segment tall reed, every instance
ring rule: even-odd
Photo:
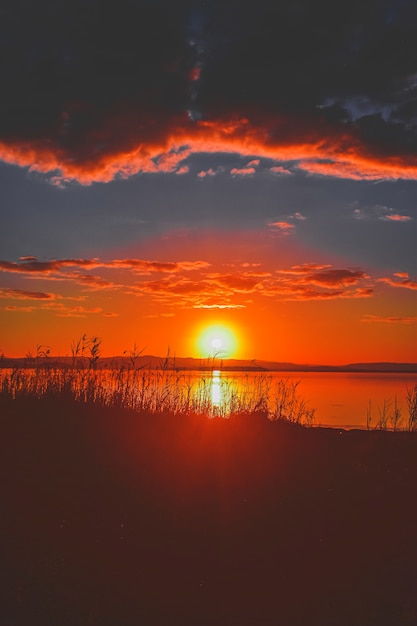
[[[308,425],[313,423],[314,411],[298,393],[298,383],[283,379],[277,380],[272,376],[221,376],[219,372],[208,372],[198,375],[185,371],[180,372],[162,367],[155,370],[130,367],[107,370],[97,369],[91,363],[89,369],[77,366],[66,369],[43,365],[33,368],[0,370],[0,394],[14,399],[24,397],[37,399],[42,398],[70,399],[81,402],[151,413],[169,412],[174,414],[181,413],[194,413],[222,417],[243,413],[262,412],[272,420],[281,420]]]

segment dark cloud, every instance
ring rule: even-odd
[[[367,278],[366,274],[361,270],[337,269],[329,269],[327,270],[321,271],[310,274],[305,277],[305,281],[320,285],[348,285],[355,284],[362,279]]]
[[[206,261],[193,261],[165,262],[137,259],[117,259],[109,261],[102,261],[98,259],[59,259],[48,261],[39,261],[34,257],[21,257],[21,263],[0,260],[0,272],[5,272],[31,274],[31,273],[48,275],[52,273],[59,272],[62,268],[73,267],[84,269],[106,268],[113,269],[133,269],[140,272],[171,272],[199,270],[210,266]]]
[[[391,5],[381,1],[337,3],[326,0],[280,3],[263,0],[257,3],[140,2],[122,0],[115,5],[92,0],[49,1],[5,0],[0,11],[0,37],[2,98],[0,104],[0,159],[48,173],[57,185],[74,178],[81,182],[106,181],[140,172],[187,172],[184,161],[197,152],[237,152],[246,156],[296,161],[301,169],[314,174],[357,179],[417,178],[417,26],[417,4],[409,0]],[[273,172],[288,172],[278,164]],[[244,173],[243,168],[236,168],[235,174]]]
[[[7,288],[0,288],[0,298],[12,299],[23,300],[53,300],[62,296],[51,293],[36,291],[36,292],[17,289]]]

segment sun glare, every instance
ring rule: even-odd
[[[234,357],[237,347],[237,343],[235,335],[232,330],[224,325],[219,324],[206,327],[199,335],[197,339],[197,346],[199,355],[204,358],[216,356],[220,356],[226,358],[230,358]]]
[[[223,342],[222,341],[219,337],[216,337],[211,340],[211,346],[212,346],[214,350],[219,351],[221,350],[223,346]]]

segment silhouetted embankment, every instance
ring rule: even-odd
[[[172,626],[243,626],[331,626],[414,626],[417,622],[417,501],[417,433],[349,431],[304,427],[282,421],[270,422],[261,413],[215,420],[193,415],[149,415],[68,401],[1,397],[0,402],[0,446],[2,494],[1,532],[3,548],[1,622],[10,626],[41,624],[45,626]]]

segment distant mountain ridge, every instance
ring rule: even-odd
[[[190,370],[209,371],[214,370],[231,371],[270,372],[346,372],[417,373],[417,363],[378,362],[353,363],[342,365],[299,364],[288,362],[281,362],[255,359],[251,360],[214,358],[172,357],[160,357],[152,355],[142,355],[134,359],[127,356],[101,357],[96,364],[97,369],[117,369],[121,368],[179,370]],[[90,364],[88,357],[52,356],[45,358],[10,358],[3,356],[0,360],[0,368],[55,367],[71,368],[70,367],[88,368]]]

